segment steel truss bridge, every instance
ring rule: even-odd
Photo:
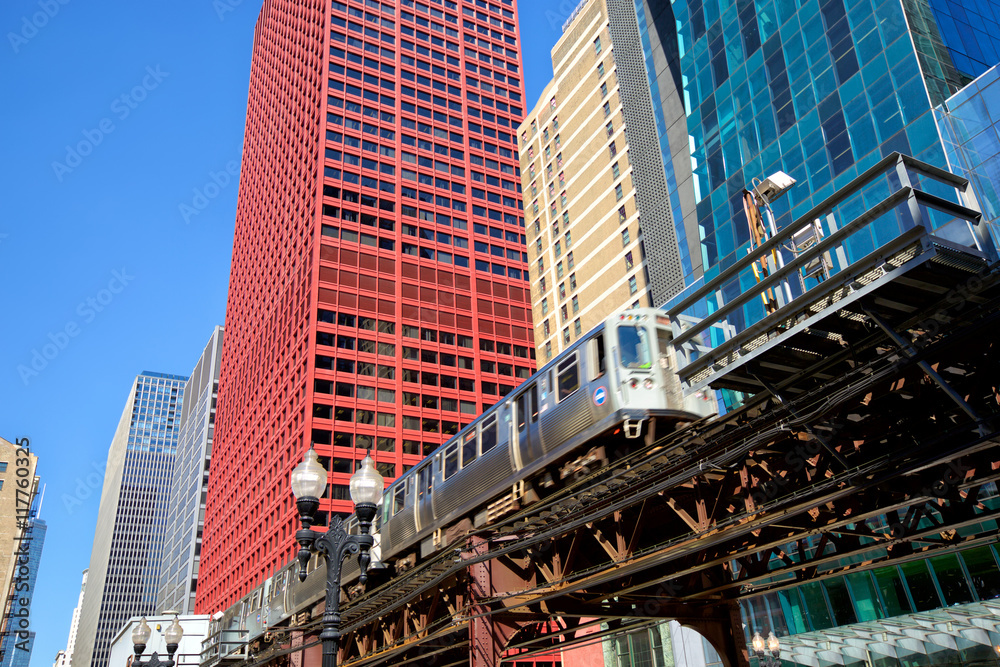
[[[996,256],[942,240],[918,217],[919,224],[806,294],[710,349],[691,355],[681,373],[687,384],[746,392],[743,406],[725,416],[682,425],[650,424],[644,442],[611,464],[471,535],[458,535],[440,555],[396,576],[375,577],[366,591],[345,591],[340,664],[349,667],[384,665],[494,665],[539,656],[672,618],[701,632],[717,649],[729,667],[749,663],[737,601],[813,581],[996,541],[1000,504],[996,484],[1000,474],[1000,280]],[[318,663],[318,629],[322,606],[318,591],[315,606],[252,642],[238,659],[254,665]],[[921,212],[925,206],[977,223],[976,211],[925,193],[904,181],[902,188],[843,228],[855,230],[887,211]],[[884,172],[914,170],[961,186],[962,181],[904,157],[891,156],[877,166]],[[680,329],[674,340],[690,352],[697,332]],[[614,449],[625,440],[611,431],[593,443]],[[817,253],[834,252],[833,244],[819,245]],[[723,274],[706,294],[734,274]],[[670,315],[680,322],[684,303]],[[785,279],[800,267],[790,262]]]

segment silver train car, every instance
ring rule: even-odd
[[[394,567],[398,572],[437,552],[473,528],[486,526],[520,501],[529,501],[569,478],[606,463],[611,454],[593,440],[599,435],[620,430],[626,440],[640,437],[651,420],[684,422],[717,413],[717,406],[710,392],[684,396],[677,378],[670,323],[663,312],[653,309],[630,309],[606,319],[389,486],[383,496],[372,559],[374,567]],[[294,560],[214,621],[209,635],[234,631],[250,642],[321,597],[325,586],[323,567],[314,555],[306,581],[299,583]],[[356,558],[344,564],[342,582],[347,588],[359,577]],[[358,530],[355,516],[346,522],[349,532]]]

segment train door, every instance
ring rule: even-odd
[[[416,528],[418,532],[433,524],[434,518],[432,501],[433,497],[433,457],[424,461],[418,470],[416,476],[416,505],[415,510]]]
[[[533,383],[512,401],[512,425],[511,448],[513,455],[513,462],[516,469],[522,469],[528,466],[544,454],[537,427],[538,421],[538,390],[537,383]]]

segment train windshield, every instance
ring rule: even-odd
[[[637,326],[618,326],[618,334],[622,366],[626,368],[641,369],[651,368],[651,354],[649,342],[649,335],[645,329]]]

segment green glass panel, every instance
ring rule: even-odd
[[[886,616],[896,616],[908,613],[912,611],[901,577],[894,566],[875,570],[874,574],[883,603]]]
[[[852,601],[845,582],[843,578],[836,578],[822,582],[825,588],[830,601],[830,605],[837,625],[844,625],[857,622],[857,618]]]
[[[925,561],[916,561],[902,564],[900,567],[906,582],[907,587],[917,611],[925,611],[941,607],[941,602]]]
[[[1000,596],[1000,570],[995,557],[990,547],[982,547],[962,552],[961,556],[970,574],[973,586],[978,596],[982,600],[994,598]]]
[[[848,574],[846,579],[854,600],[854,606],[859,623],[877,620],[884,617],[875,587],[870,573],[866,572]]]
[[[935,574],[946,604],[951,605],[968,603],[973,601],[973,596],[957,555],[949,554],[930,559],[930,563]]]
[[[822,630],[835,626],[822,588],[821,583],[809,583],[799,587],[808,615],[812,630]]]

